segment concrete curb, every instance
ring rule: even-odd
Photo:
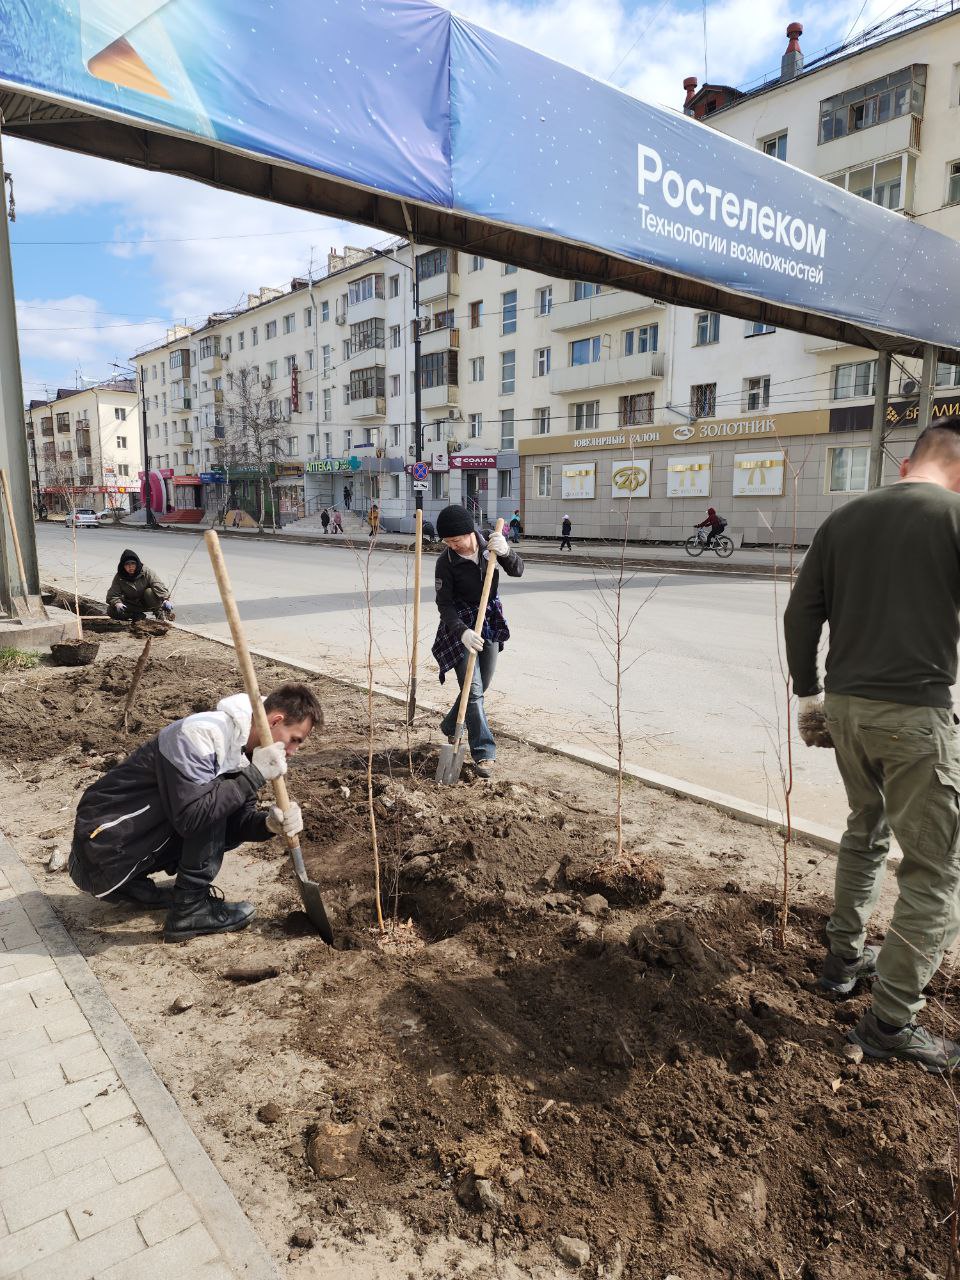
[[[175,1102],[111,1002],[12,844],[0,833],[0,865],[74,997],[182,1187],[195,1202],[204,1223],[235,1275],[246,1280],[278,1280],[279,1272],[230,1189],[206,1153]]]

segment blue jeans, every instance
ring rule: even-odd
[[[492,682],[499,652],[499,643],[487,639],[483,650],[477,656],[466,711],[465,720],[471,755],[475,762],[495,759],[496,750],[495,741],[485,715],[483,695]],[[456,731],[459,697],[441,723],[441,731],[448,737],[452,737]],[[462,691],[468,658],[464,658],[455,668],[459,686]]]

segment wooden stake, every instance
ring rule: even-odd
[[[131,708],[136,691],[147,663],[152,642],[152,636],[148,636],[142,651],[135,666],[130,686],[124,703],[121,726],[125,733],[128,729],[128,715]]]
[[[29,594],[26,571],[18,532],[15,520],[7,475],[5,470],[0,467],[0,486],[2,486],[4,503],[22,586],[23,594],[29,609]]]

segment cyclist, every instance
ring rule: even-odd
[[[714,508],[709,507],[707,511],[707,518],[694,527],[700,529],[709,527],[705,542],[705,546],[709,547],[712,545],[714,538],[724,531],[727,526],[727,522],[725,518],[717,514]]]

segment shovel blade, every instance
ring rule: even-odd
[[[329,945],[333,945],[333,932],[326,913],[319,885],[298,875],[297,880],[301,898],[305,911],[312,924],[316,927],[323,941]]]
[[[441,747],[440,756],[435,780],[442,785],[453,785],[459,780],[466,753],[466,745],[458,747],[450,744]]]

